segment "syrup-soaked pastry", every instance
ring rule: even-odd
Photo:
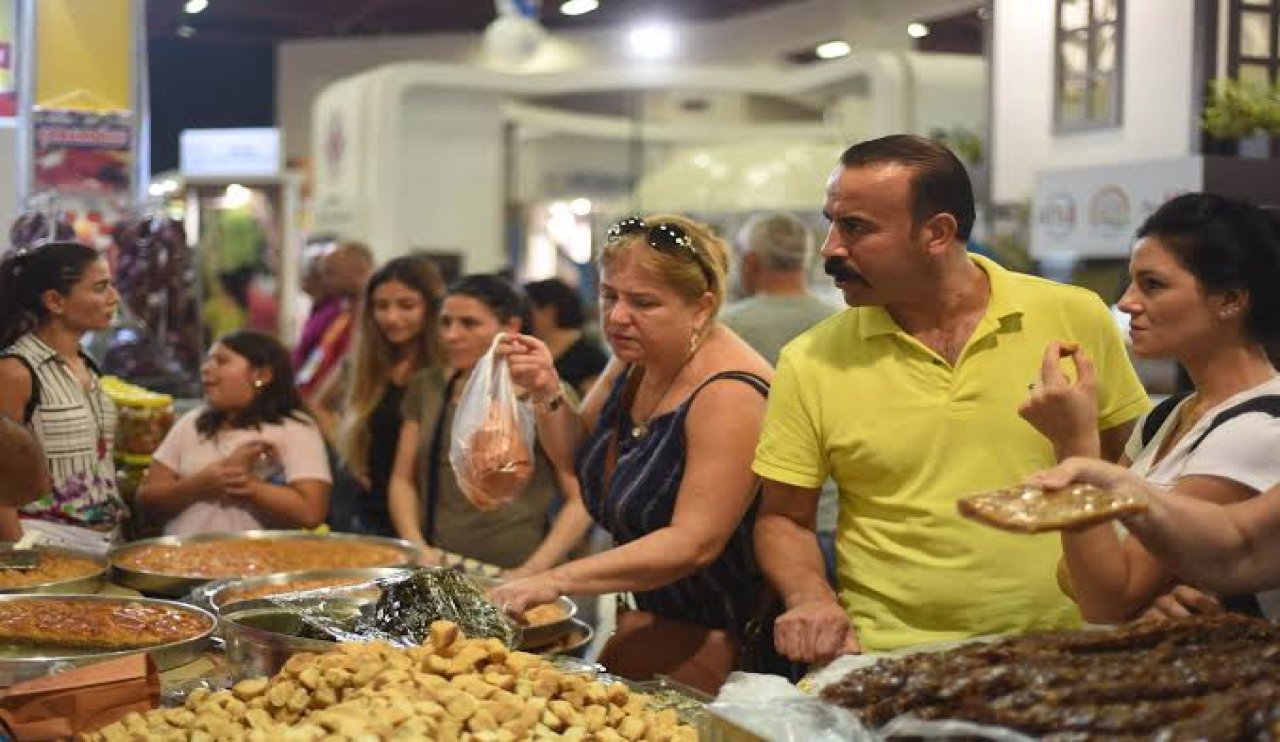
[[[1078,528],[1142,512],[1147,509],[1147,498],[1143,493],[1120,489],[1104,489],[1089,485],[1075,485],[1061,489],[1051,490],[1029,485],[1001,489],[962,498],[956,503],[961,514],[976,521],[1008,531],[1028,533]]]
[[[35,598],[26,600],[0,602],[0,643],[29,645],[120,650],[154,646],[176,642],[196,637],[212,628],[209,620],[204,616],[163,604],[154,603]]]
[[[242,576],[258,576],[272,573],[328,569],[398,566],[405,564],[407,557],[401,550],[381,544],[318,539],[229,538],[181,545],[152,544],[126,550],[113,559],[117,566],[137,571],[170,576],[211,579]]]
[[[105,570],[100,564],[87,556],[78,556],[62,552],[37,548],[38,558],[36,567],[31,569],[14,569],[0,568],[0,588],[11,589],[66,581],[89,576]]]
[[[872,666],[853,671],[822,691],[825,700],[849,708],[871,727],[879,726],[903,714],[931,720],[959,720],[1014,729],[1050,739],[1274,739],[1279,728],[1273,726],[1280,718],[1280,629],[1264,620],[1228,614],[1140,624],[1115,630],[1066,632],[1025,636],[963,646],[952,650],[881,659]]]

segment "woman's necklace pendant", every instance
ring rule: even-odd
[[[634,425],[631,429],[630,434],[633,440],[638,440],[644,437],[648,431],[648,424],[643,422]]]

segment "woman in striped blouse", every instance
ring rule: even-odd
[[[92,361],[79,348],[85,333],[109,327],[119,300],[106,260],[93,248],[70,242],[53,242],[11,253],[0,265],[0,413],[27,424],[45,450],[45,462],[32,462],[33,466],[47,465],[52,484],[48,494],[18,510],[0,507],[0,540],[15,540],[33,531],[38,541],[103,553],[110,547],[127,512],[116,486],[112,453],[116,422],[116,409],[99,384],[99,375]]]

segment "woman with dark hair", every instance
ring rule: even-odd
[[[138,506],[155,511],[166,521],[165,534],[173,535],[275,528],[317,527],[327,514],[331,478],[322,435],[305,409],[295,384],[288,352],[275,338],[249,331],[238,331],[225,336],[212,345],[201,369],[206,404],[181,417],[154,453],[152,463],[137,493]]]
[[[544,342],[552,354],[556,370],[562,380],[572,386],[580,395],[585,396],[608,362],[608,357],[600,347],[583,333],[585,314],[581,300],[573,288],[560,279],[553,278],[527,283],[524,288],[531,304],[533,335]]]
[[[1260,207],[1214,194],[1191,193],[1174,198],[1155,211],[1138,230],[1130,261],[1131,283],[1117,306],[1131,317],[1132,352],[1143,357],[1173,358],[1183,364],[1195,391],[1160,404],[1138,423],[1120,463],[1159,489],[1226,505],[1251,499],[1280,480],[1280,380],[1266,350],[1280,335],[1280,230]],[[1135,539],[1121,536],[1110,523],[1062,535],[1067,574],[1062,581],[1088,621],[1117,623],[1140,615],[1143,608],[1175,586],[1175,571]],[[1019,412],[1051,441],[1060,460],[1070,456],[1100,457],[1096,420],[1097,401],[1093,364],[1080,349],[1055,343],[1048,348],[1041,377]],[[1280,593],[1224,597],[1226,607],[1280,617]],[[1192,604],[1205,604],[1204,597],[1183,587],[1156,602],[1156,610],[1184,614]],[[1077,379],[1069,380],[1059,368],[1059,357],[1073,356]]]
[[[468,375],[492,344],[498,333],[519,334],[526,320],[524,299],[514,285],[497,275],[470,275],[450,286],[439,312],[439,328],[444,364],[423,369],[412,381],[405,395],[404,418],[389,489],[390,516],[399,537],[503,568],[516,575],[535,573],[556,565],[580,541],[590,524],[574,478],[556,471],[541,450],[536,451],[534,472],[523,493],[507,506],[489,512],[476,507],[463,495],[447,456],[454,414]],[[548,528],[549,510],[556,496],[557,482],[566,502]],[[428,561],[441,555],[428,549]]]
[[[392,259],[372,274],[364,290],[363,308],[356,343],[340,438],[340,451],[344,462],[363,487],[359,502],[352,504],[351,530],[389,536],[395,533],[388,510],[387,492],[403,419],[401,409],[409,379],[421,369],[440,363],[439,343],[436,330],[438,306],[444,292],[443,282],[431,259],[420,255],[407,255]]]
[[[79,346],[85,333],[109,327],[119,300],[106,261],[95,249],[73,242],[54,242],[12,252],[0,265],[0,413],[29,427],[46,453],[44,461],[31,461],[32,466],[48,466],[51,487],[44,496],[20,509],[0,508],[0,540],[15,540],[32,531],[40,542],[105,553],[113,543],[127,511],[117,491],[112,453],[116,422],[116,409],[100,386],[98,370]]]

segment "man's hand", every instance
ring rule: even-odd
[[[1100,448],[1097,430],[1097,385],[1095,368],[1087,353],[1076,343],[1050,342],[1043,357],[1039,380],[1029,387],[1027,399],[1019,406],[1018,413],[1042,434],[1052,442],[1059,459],[1072,455],[1097,456]],[[1073,383],[1062,371],[1059,365],[1062,358],[1071,358],[1076,368],[1076,379]]]
[[[1186,617],[1194,615],[1211,615],[1223,613],[1224,609],[1216,597],[1185,585],[1178,585],[1171,591],[1157,598],[1140,617],[1138,621],[1150,621]]]
[[[861,651],[854,629],[846,613],[836,600],[823,598],[801,603],[789,609],[776,620],[774,626],[775,647],[780,654],[792,660],[811,664],[828,662],[836,657]]]

